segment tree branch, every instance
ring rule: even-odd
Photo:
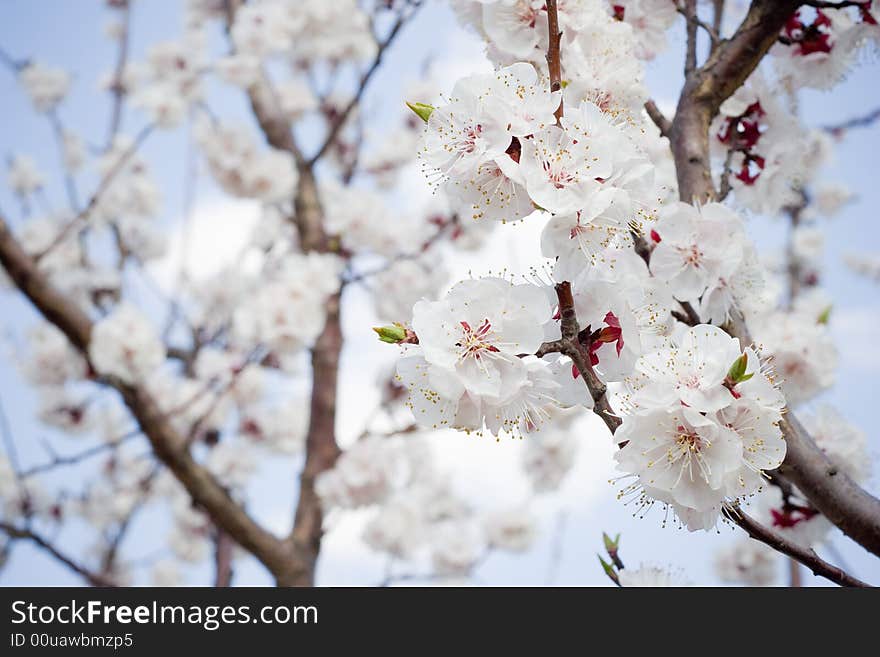
[[[599,379],[590,363],[589,356],[584,350],[579,338],[580,328],[575,309],[570,282],[566,281],[556,285],[555,289],[559,305],[561,338],[555,341],[544,343],[534,355],[541,357],[550,353],[559,353],[568,357],[572,360],[581,375],[594,403],[594,411],[605,423],[613,434],[622,421],[614,412],[607,398],[605,384]]]
[[[677,10],[688,22],[688,58],[690,61],[690,49],[691,43],[690,39],[691,27],[693,30],[693,38],[694,50],[693,54],[694,62],[694,67],[696,62],[696,28],[703,29],[710,38],[713,50],[720,40],[718,30],[713,26],[700,19],[695,1],[692,9],[689,5],[691,0],[686,0],[685,6],[677,5]]]
[[[76,573],[83,577],[90,585],[100,587],[114,587],[115,583],[102,575],[93,572],[75,561],[62,552],[49,541],[40,535],[29,529],[19,528],[4,521],[0,521],[0,530],[7,534],[10,538],[28,540],[35,544],[44,551]]]
[[[413,3],[413,10],[407,13],[403,12],[399,15],[387,37],[382,41],[377,43],[377,51],[374,59],[370,66],[361,77],[355,94],[333,122],[324,141],[315,154],[308,162],[313,167],[335,141],[353,110],[359,105],[365,91],[374,73],[378,70],[385,52],[397,37],[401,29],[412,17],[421,5],[421,0]]]
[[[713,18],[712,27],[715,33],[718,37],[719,41],[723,26],[724,13],[726,1],[724,0],[713,0]],[[713,50],[717,45],[717,41],[713,46]]]
[[[721,42],[702,67],[689,72],[680,97],[670,137],[678,173],[680,197],[687,202],[698,200],[702,202],[716,196],[710,175],[709,154],[709,127],[721,104],[736,91],[749,76],[772,45],[786,21],[800,4],[800,0],[755,0],[734,36]]]
[[[138,134],[132,143],[118,158],[111,169],[102,178],[96,190],[90,198],[86,206],[75,215],[59,232],[46,248],[35,256],[35,260],[39,261],[60,245],[80,223],[86,221],[114,180],[137,151],[152,131],[154,126],[148,123]]]
[[[215,539],[215,579],[214,586],[220,588],[230,587],[233,574],[232,564],[234,553],[235,544],[231,537],[220,529],[217,529]]]
[[[696,52],[697,44],[697,32],[698,24],[696,0],[686,0],[683,7],[679,6],[677,10],[684,15],[686,22],[686,55],[684,72],[686,77],[697,68],[697,56]]]
[[[556,92],[562,90],[561,77],[561,62],[560,43],[562,34],[559,28],[559,24],[557,4],[557,0],[547,0],[546,5],[548,20],[549,43],[547,55],[548,68],[550,77],[550,83],[551,92]],[[560,98],[560,103],[554,113],[557,120],[557,125],[559,125],[564,113],[563,101]]]
[[[812,549],[802,547],[790,541],[771,529],[761,525],[736,507],[728,509],[727,516],[751,537],[788,556],[810,569],[815,575],[823,577],[843,587],[871,588],[870,585],[848,574],[840,568],[829,563],[820,558]]]
[[[647,113],[660,131],[661,136],[668,137],[672,127],[672,122],[665,117],[653,100],[649,99],[644,106]]]
[[[276,576],[289,567],[289,556],[285,551],[283,542],[257,524],[206,469],[195,461],[186,447],[186,440],[174,428],[153,399],[144,388],[111,378],[106,382],[117,390],[147,437],[155,454],[184,486],[196,504],[241,545],[257,557]],[[69,298],[53,287],[13,236],[6,222],[0,216],[0,261],[12,280],[43,316],[63,332],[75,347],[88,357],[88,348],[93,327],[90,318]]]
[[[334,465],[340,453],[335,437],[335,425],[338,372],[342,341],[340,310],[340,294],[335,294],[327,301],[325,325],[312,350],[312,386],[309,423],[306,439],[306,459],[299,481],[299,495],[296,506],[293,529],[283,542],[282,550],[288,557],[274,573],[279,586],[312,586],[323,532],[323,512],[314,485],[317,476]],[[306,160],[294,139],[291,124],[279,111],[266,79],[248,91],[251,106],[258,123],[269,144],[292,154],[298,166],[299,182],[293,201],[294,213],[291,219],[297,227],[301,251],[332,252],[332,246],[323,226],[324,216],[313,165],[316,159]],[[232,24],[238,0],[230,0],[227,9],[227,26]],[[230,532],[240,545],[249,548]]]

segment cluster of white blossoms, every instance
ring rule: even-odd
[[[339,290],[342,261],[337,255],[311,252],[305,255],[296,253],[287,254],[275,261],[268,261],[263,269],[261,284],[254,290],[254,294],[235,309],[233,316],[233,334],[244,344],[263,344],[278,355],[294,353],[312,344],[324,326],[328,299]]]
[[[411,104],[426,125],[419,153],[428,179],[443,188],[464,219],[543,222],[542,253],[551,262],[553,280],[569,282],[581,332],[577,340],[599,379],[612,388],[612,403],[623,422],[614,439],[622,446],[615,459],[630,481],[622,493],[644,507],[658,501],[673,509],[682,524],[693,530],[714,527],[726,505],[750,499],[765,487],[764,472],[778,468],[786,453],[780,423],[785,401],[773,368],[781,374],[783,390],[810,385],[794,377],[833,377],[833,353],[818,340],[776,337],[785,325],[801,326],[805,314],[771,313],[769,278],[738,214],[722,203],[692,205],[672,200],[669,153],[638,109],[641,74],[637,60],[610,84],[614,53],[632,53],[633,36],[626,15],[643,35],[662,31],[675,11],[658,11],[654,20],[642,21],[651,3],[626,3],[608,13],[596,2],[565,3],[559,8],[563,51],[563,90],[551,93],[546,62],[546,12],[541,2],[456,2],[462,20],[479,28],[489,40],[488,53],[499,67],[494,74],[462,78],[442,105]],[[593,404],[576,366],[557,354],[537,356],[542,344],[559,336],[560,318],[550,286],[481,277],[456,284],[440,301],[418,301],[406,327],[392,328],[382,339],[405,345],[397,370],[417,422],[423,427],[531,434],[537,445],[528,458],[538,490],[559,485],[573,453],[565,441],[538,452],[539,428],[561,408]],[[727,162],[738,201],[771,197],[760,209],[776,213],[800,196],[794,185],[816,172],[816,165],[791,166],[789,154],[812,144],[758,75],[726,103],[715,127],[717,150],[734,149],[739,160]],[[760,350],[742,344],[717,327],[741,315],[756,323]],[[798,254],[809,257],[814,240],[806,228],[797,234]],[[816,354],[803,354],[791,368],[784,352],[811,343]],[[571,70],[581,54],[591,63],[592,79]],[[607,44],[608,61],[589,51],[594,43]]]
[[[278,54],[288,55],[295,61],[327,60],[333,62],[366,59],[374,55],[377,46],[370,30],[369,18],[356,0],[340,0],[330,3],[319,0],[309,0],[293,3],[282,0],[265,0],[241,7],[237,12],[231,30],[232,39],[237,49],[257,57]]]
[[[771,548],[757,541],[746,538],[737,541],[725,547],[715,555],[714,566],[719,579],[725,583],[736,584],[752,587],[761,587],[772,586],[777,582],[780,563],[777,553]]]
[[[293,157],[290,153],[258,145],[255,136],[247,129],[240,126],[216,124],[204,117],[196,126],[196,136],[211,172],[217,182],[231,195],[259,199],[267,203],[284,201],[291,197],[297,185],[298,175]]]
[[[636,479],[622,490],[621,497],[634,496],[640,506],[649,506],[656,501],[669,505],[683,524],[692,530],[714,528],[725,504],[750,497],[765,486],[764,472],[779,467],[787,451],[779,425],[784,399],[764,370],[757,354],[751,348],[741,349],[739,341],[712,325],[698,325],[688,330],[666,347],[644,355],[637,363],[622,402],[630,408],[614,438],[622,446],[615,456],[619,468]]]
[[[713,179],[730,197],[698,206],[680,202],[670,143],[647,116],[643,65],[667,47],[666,30],[684,20],[671,0],[559,0],[562,80],[551,91],[547,8],[544,0],[451,0],[460,20],[485,38],[494,73],[464,77],[443,97],[427,81],[408,91],[414,113],[376,132],[349,83],[369,80],[389,13],[406,13],[418,3],[308,0],[261,0],[238,4],[223,48],[213,47],[230,8],[221,0],[188,0],[183,34],[104,76],[103,89],[140,109],[137,139],[128,112],[103,149],[61,125],[70,74],[30,62],[17,75],[34,109],[58,123],[59,153],[73,198],[87,170],[98,174],[94,200],[60,211],[47,206],[52,186],[39,163],[24,153],[10,158],[8,183],[25,214],[17,238],[53,284],[95,320],[86,358],[47,322],[35,328],[14,355],[22,375],[37,391],[36,415],[42,426],[79,442],[91,437],[112,456],[96,460],[100,472],[73,498],[44,487],[38,475],[20,482],[8,460],[0,456],[0,507],[5,517],[53,524],[73,515],[95,528],[94,557],[143,504],[164,504],[172,515],[167,547],[153,574],[156,582],[179,583],[178,561],[202,565],[217,546],[218,528],[147,450],[134,417],[98,386],[108,378],[142,388],[206,468],[238,503],[249,506],[249,488],[262,472],[260,459],[302,456],[309,420],[307,358],[336,307],[365,290],[379,317],[394,323],[379,330],[382,340],[402,344],[395,377],[384,376],[381,412],[390,421],[407,405],[417,424],[383,433],[367,428],[315,482],[329,529],[352,510],[364,520],[363,541],[388,559],[431,563],[427,576],[466,577],[494,550],[521,552],[533,543],[539,522],[526,504],[486,510],[466,501],[436,464],[422,429],[523,436],[520,464],[534,496],[559,489],[574,468],[583,433],[575,423],[594,404],[585,373],[606,385],[615,420],[623,496],[643,509],[659,501],[690,529],[713,528],[726,505],[752,499],[751,515],[802,544],[816,545],[831,526],[796,490],[784,495],[763,476],[781,463],[786,449],[779,426],[783,407],[811,400],[833,382],[837,353],[827,327],[831,301],[816,290],[823,244],[815,224],[853,198],[844,186],[816,187],[817,172],[830,156],[831,139],[797,121],[794,91],[836,82],[868,40],[878,41],[876,2],[842,11],[803,9],[791,17],[772,53],[776,72],[758,71],[723,105],[710,133]],[[170,307],[133,306],[144,265],[165,256],[159,185],[138,149],[154,128],[171,129],[189,122],[200,161],[222,191],[260,206],[259,220],[234,261],[208,276],[182,280]],[[539,225],[542,279],[570,283],[584,372],[552,346],[564,322],[552,284],[530,278],[475,275],[447,289],[446,245],[471,252],[520,221]],[[798,213],[788,253],[800,292],[781,293],[788,272],[761,262],[735,207],[771,216]],[[865,438],[833,411],[822,409],[804,421],[829,459],[858,482],[867,478]],[[213,75],[271,123],[285,126],[304,149],[273,149],[256,130],[215,115]],[[750,544],[718,559],[722,579],[767,584],[774,564]],[[310,251],[293,202],[300,184],[309,182],[314,157],[322,252]],[[684,585],[684,580],[663,568],[643,567],[618,572],[623,586]],[[407,174],[416,157],[437,196],[414,212]],[[717,327],[745,316],[756,345],[744,345]],[[118,562],[110,574],[120,582],[133,581],[134,573]],[[106,34],[121,44],[126,27],[117,21]]]
[[[654,565],[642,565],[636,569],[622,569],[617,574],[621,587],[653,588],[658,587],[683,587],[692,586],[691,582],[680,572]]]
[[[828,89],[839,83],[855,62],[859,50],[880,39],[880,28],[878,24],[878,8],[870,2],[852,4],[851,11],[843,10],[833,11],[804,7],[796,11],[788,20],[777,44],[771,49],[770,54],[774,56],[777,72],[784,83],[793,87],[808,87],[820,89]]]
[[[418,337],[418,344],[410,346],[398,366],[398,378],[409,391],[409,405],[419,424],[431,428],[454,428],[479,431],[484,427],[496,436],[501,430],[516,433],[530,432],[544,423],[553,409],[571,405],[564,389],[571,379],[570,368],[560,376],[560,368],[533,355],[544,341],[548,326],[552,321],[552,310],[546,291],[532,284],[514,284],[502,278],[484,278],[458,282],[440,302],[419,301],[413,309],[412,327]]]
[[[121,304],[94,326],[89,346],[89,354],[90,362],[99,374],[115,377],[128,384],[136,384],[148,378],[165,360],[165,348],[153,326],[143,314],[131,305]]]
[[[663,33],[671,24],[668,8],[659,1],[642,0],[637,4],[630,1],[630,22],[617,6],[598,0],[568,0],[558,4],[559,27],[562,34],[562,74],[566,84],[566,101],[575,106],[585,99],[614,114],[639,115],[647,94],[642,84],[643,70],[638,57],[650,58],[666,42],[655,38],[651,41],[637,38]],[[502,66],[517,62],[528,62],[545,69],[549,35],[546,7],[542,0],[454,0],[453,5],[463,22],[479,31],[488,41],[487,53],[493,61]]]
[[[48,112],[54,109],[64,98],[68,92],[70,84],[70,76],[66,71],[48,66],[38,62],[33,62],[28,64],[19,72],[19,79],[29,97],[34,108],[38,112]]]
[[[480,512],[455,494],[446,476],[434,466],[430,447],[426,441],[417,437],[368,435],[355,442],[339,459],[333,468],[321,474],[316,483],[316,490],[332,525],[340,510],[371,509],[375,511],[364,527],[363,538],[370,548],[393,559],[414,560],[424,556],[430,561],[432,570],[424,576],[454,577],[465,576],[492,550],[522,552],[531,546],[536,534],[537,520],[526,505]]]
[[[204,67],[203,60],[202,33],[190,31],[182,41],[170,41],[154,45],[149,51],[145,62],[131,65],[126,70],[128,84],[132,89],[132,99],[134,106],[142,109],[152,122],[162,128],[173,128],[181,123],[191,105],[202,98],[201,74]]]
[[[683,203],[673,203],[665,207],[659,220],[650,233],[650,239],[657,244],[651,255],[650,268],[654,277],[668,284],[677,300],[690,303],[697,309],[700,319],[720,325],[727,321],[733,312],[744,313],[750,300],[761,293],[763,282],[763,273],[752,244],[747,237],[743,223],[737,214],[722,204],[710,203],[699,207]]]
[[[27,155],[16,155],[11,158],[8,165],[9,170],[7,179],[10,188],[19,196],[25,198],[30,196],[43,187],[45,183],[45,179],[36,162],[33,158]]]
[[[489,75],[471,76],[458,82],[447,104],[430,109],[421,155],[428,176],[441,183],[449,196],[460,203],[462,216],[506,222],[521,220],[538,210],[555,215],[553,229],[567,228],[586,257],[621,237],[625,239],[636,222],[653,218],[656,199],[650,160],[638,147],[625,125],[588,100],[568,108],[559,126],[554,116],[563,94],[549,91],[549,81],[529,63],[517,63]]]

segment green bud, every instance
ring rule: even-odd
[[[601,555],[597,555],[601,565],[605,573],[615,584],[620,585],[618,576],[613,567],[611,563],[606,562]]]
[[[753,377],[753,373],[749,374],[745,373],[748,361],[746,353],[744,353],[734,361],[727,374],[728,380],[735,385],[736,384],[742,382],[747,381]]]
[[[372,330],[378,334],[380,341],[392,344],[397,344],[406,339],[407,335],[405,327],[398,323],[395,324],[381,327],[373,327]]]
[[[619,547],[620,534],[618,533],[613,540],[607,534],[603,532],[603,540],[606,551],[610,553],[617,551]]]
[[[432,113],[436,109],[432,105],[415,102],[414,103],[406,102],[406,105],[418,116],[426,123],[427,123]]]
[[[817,323],[822,324],[828,324],[832,310],[832,306],[828,306],[819,316],[817,319]]]

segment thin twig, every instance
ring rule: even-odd
[[[66,165],[65,146],[65,132],[60,117],[56,108],[52,108],[47,115],[51,125],[56,142],[60,158],[67,196],[70,208],[73,212],[77,212],[79,207],[78,194],[75,181],[72,176]]]
[[[131,16],[130,3],[126,2],[122,8],[123,15],[122,17],[123,31],[120,37],[118,54],[110,91],[113,96],[113,102],[108,130],[108,134],[105,147],[105,152],[110,150],[121,126],[124,104],[124,99],[126,92],[124,78],[128,55],[130,39]]]
[[[232,566],[235,544],[232,538],[225,532],[221,529],[217,529],[215,539],[215,587],[230,587],[233,575],[233,570]]]
[[[562,34],[559,28],[557,0],[547,0],[546,5],[548,20],[549,42],[547,56],[551,92],[562,91],[560,42]],[[560,97],[560,102],[554,114],[559,125],[564,114],[563,102]]]
[[[850,119],[838,124],[827,125],[822,127],[824,131],[838,136],[848,130],[855,128],[865,128],[871,126],[880,119],[880,106],[867,114]]]
[[[68,456],[62,456],[54,455],[51,461],[35,466],[24,471],[20,474],[24,478],[28,478],[38,474],[53,470],[59,467],[68,466],[77,464],[94,456],[113,449],[137,436],[142,435],[142,430],[138,428],[124,434],[117,439],[100,444]]]
[[[559,340],[544,343],[535,354],[539,357],[551,353],[559,353],[570,358],[578,370],[594,402],[594,412],[601,418],[612,433],[619,427],[622,421],[613,410],[607,398],[605,384],[599,379],[590,363],[589,356],[585,352],[579,338],[580,328],[574,306],[571,284],[566,281],[555,286],[559,307],[561,336]]]
[[[87,219],[118,174],[123,170],[126,164],[136,152],[153,130],[153,124],[147,124],[138,134],[132,143],[119,157],[113,166],[101,180],[96,190],[85,207],[63,227],[49,245],[41,252],[33,256],[34,260],[38,262],[60,245],[81,222]]]
[[[102,575],[93,572],[75,561],[62,552],[49,541],[30,529],[20,528],[4,521],[0,521],[0,531],[5,532],[11,539],[18,539],[29,540],[51,555],[57,560],[87,580],[91,585],[101,587],[114,587],[115,583]]]
[[[870,588],[870,585],[848,574],[840,568],[829,563],[820,558],[813,549],[805,548],[790,541],[773,530],[762,525],[747,515],[739,507],[727,508],[727,516],[733,522],[745,530],[749,536],[790,557],[809,568],[815,575],[823,577],[843,587],[849,587]]]
[[[713,17],[712,28],[719,39],[722,33],[725,5],[726,4],[725,0],[713,0]],[[713,51],[717,43],[717,42],[713,44]]]
[[[645,102],[645,110],[660,131],[661,136],[668,137],[673,123],[667,119],[660,110],[652,98]]]
[[[387,37],[382,41],[377,43],[377,49],[375,57],[369,68],[362,75],[355,93],[346,106],[338,115],[332,124],[323,143],[309,161],[309,166],[314,166],[327,150],[335,141],[350,115],[359,104],[374,73],[378,70],[387,49],[394,41],[403,27],[412,17],[421,5],[421,0],[412,4],[413,9],[406,13],[402,12],[396,20]]]
[[[694,35],[694,44],[696,44],[696,29],[699,28],[704,30],[710,38],[713,50],[720,40],[718,29],[699,18],[695,2],[694,8],[692,12],[686,7],[677,4],[677,10],[688,22],[688,36],[689,58],[690,56],[690,39],[691,27],[693,27]],[[696,52],[694,50],[693,54],[695,63]]]

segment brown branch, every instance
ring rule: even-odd
[[[790,541],[773,530],[762,525],[744,513],[738,508],[730,508],[727,514],[730,520],[746,531],[749,536],[788,556],[810,569],[815,575],[823,577],[843,587],[870,588],[870,585],[848,574],[840,568],[829,563],[820,558],[812,549],[802,547]]]
[[[140,386],[127,384],[110,377],[106,382],[117,390],[147,437],[155,454],[184,486],[196,504],[243,547],[254,554],[276,577],[289,567],[289,556],[284,548],[283,542],[256,523],[213,476],[209,471],[195,461],[186,447],[185,437],[179,434],[146,390]],[[14,283],[44,317],[62,331],[74,346],[87,357],[92,328],[92,321],[70,298],[56,289],[39,270],[35,261],[22,248],[14,237],[5,221],[0,217],[0,262]]]
[[[215,539],[215,579],[214,586],[220,588],[230,587],[233,574],[232,562],[234,554],[235,544],[231,537],[220,529],[217,529]]]
[[[678,6],[678,11],[684,15],[686,22],[686,55],[684,72],[686,77],[696,69],[697,63],[697,30],[699,25],[697,15],[697,11],[696,0],[685,0],[684,7]]]
[[[668,137],[672,127],[672,122],[665,117],[653,100],[649,99],[644,106],[647,113],[660,131],[661,136]]]
[[[570,283],[566,281],[556,285],[555,289],[559,305],[561,339],[544,343],[535,354],[539,357],[552,353],[559,353],[568,357],[572,360],[581,375],[594,403],[594,411],[605,423],[613,434],[622,422],[612,409],[607,397],[605,384],[599,379],[590,363],[589,356],[584,350],[579,339],[580,328],[574,305],[573,296]]]
[[[721,175],[719,192],[717,198],[718,201],[724,201],[732,190],[730,178],[731,174],[732,159],[735,153],[735,149],[728,149],[724,162]]]
[[[300,477],[299,493],[292,532],[286,540],[288,548],[294,556],[289,569],[277,582],[283,586],[312,586],[323,533],[323,513],[320,501],[315,490],[315,481],[321,473],[333,467],[340,453],[335,437],[335,427],[339,362],[343,339],[340,318],[340,295],[336,294],[327,301],[325,326],[312,351],[312,390],[309,423],[306,441],[306,461]]]
[[[551,92],[556,92],[562,90],[560,41],[562,34],[559,28],[558,12],[556,0],[547,0],[546,7],[548,18],[549,43],[547,55],[548,68],[550,77]],[[558,126],[561,122],[564,112],[563,102],[560,98],[560,103],[554,114],[557,120]]]
[[[703,202],[716,196],[711,180],[709,158],[709,127],[721,104],[736,91],[749,76],[772,45],[786,21],[800,4],[799,0],[755,0],[734,36],[721,42],[702,66],[688,73],[678,104],[670,137],[678,173],[680,198],[688,203],[695,199]]]
[[[312,384],[309,425],[306,438],[306,461],[299,480],[299,492],[292,531],[283,543],[283,551],[287,557],[274,574],[280,586],[310,586],[314,584],[315,569],[323,534],[323,510],[313,486],[317,476],[334,465],[340,453],[335,437],[335,426],[338,370],[342,341],[340,313],[340,295],[336,294],[327,301],[325,325],[312,350]],[[254,115],[269,144],[292,154],[298,166],[299,182],[294,198],[294,213],[291,219],[297,227],[301,251],[331,252],[332,246],[323,226],[324,215],[313,167],[314,160],[306,160],[293,137],[291,124],[279,111],[266,79],[247,92]],[[230,0],[227,10],[227,26],[233,22],[238,0]],[[242,547],[249,548],[230,532]]]
[[[384,55],[389,46],[393,43],[402,28],[412,17],[421,5],[421,0],[412,4],[414,10],[399,15],[387,37],[382,41],[377,43],[377,50],[374,60],[361,77],[355,94],[333,122],[324,141],[315,154],[308,163],[313,166],[336,140],[350,115],[359,104],[371,79],[381,64]]]
[[[124,434],[116,439],[99,444],[68,456],[64,456],[54,455],[50,461],[32,467],[21,472],[21,477],[26,478],[53,470],[59,467],[74,465],[86,460],[91,457],[116,448],[125,442],[142,434],[142,432],[139,428]]]
[[[722,31],[725,6],[725,0],[713,0],[713,17],[712,28],[719,39]],[[717,45],[717,41],[713,46],[713,50]]]
[[[703,202],[716,198],[710,167],[709,128],[721,104],[742,85],[772,45],[786,21],[801,3],[795,0],[753,0],[746,16],[733,37],[722,42],[702,67],[688,75],[678,103],[670,141],[673,148],[681,200]],[[786,458],[778,471],[804,494],[811,504],[847,535],[873,553],[880,555],[880,501],[867,493],[828,460],[791,412],[785,411],[781,427],[787,446]],[[725,328],[745,346],[753,342],[741,316],[734,316]]]
[[[690,2],[686,0],[686,6],[676,5],[677,12],[686,18],[689,28],[693,27],[693,39],[694,49],[693,53],[690,52],[691,43],[690,40],[691,29],[688,30],[688,59],[689,61],[692,53],[694,59],[694,66],[696,62],[696,29],[699,28],[705,31],[710,38],[712,50],[720,42],[719,29],[711,25],[700,19],[695,1],[693,8],[689,6]],[[716,8],[715,20],[719,19]]]
[[[114,587],[116,583],[100,574],[95,573],[75,561],[62,552],[49,541],[40,535],[29,529],[16,527],[9,523],[0,520],[0,531],[4,532],[12,539],[29,540],[54,558],[85,579],[90,585],[100,587]]]

